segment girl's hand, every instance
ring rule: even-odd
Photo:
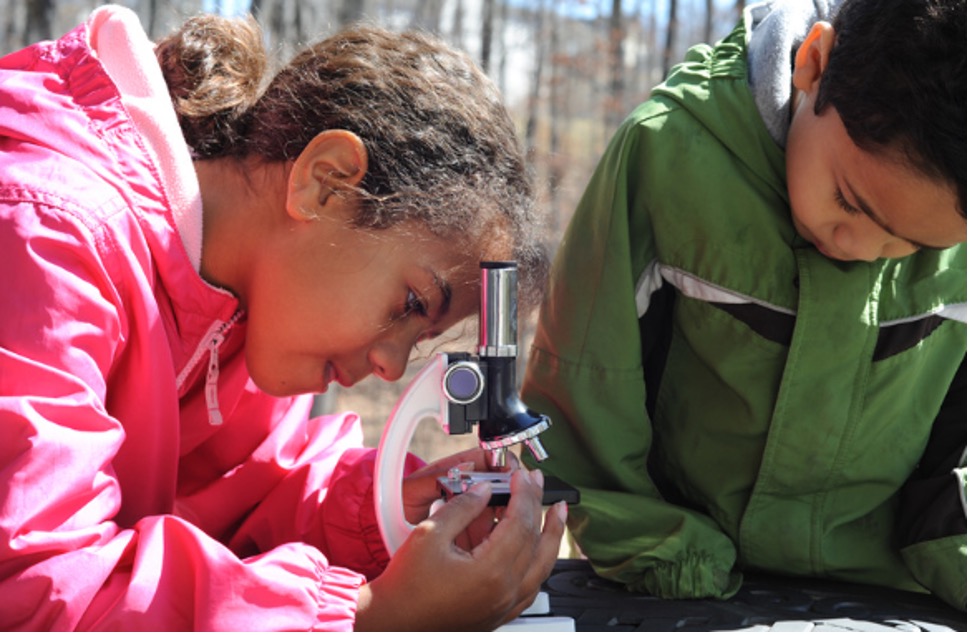
[[[488,471],[487,451],[474,448],[438,460],[425,466],[406,477],[403,482],[403,498],[405,517],[409,523],[416,524],[427,518],[432,504],[442,498],[437,479],[446,475],[451,467],[459,467],[468,471]],[[491,532],[494,519],[504,510],[486,508],[467,528],[458,539],[458,545],[469,551]],[[515,454],[507,452],[507,465],[502,471],[511,471],[519,469],[519,460]]]
[[[459,466],[465,469],[481,471],[488,470],[485,451],[478,448],[473,448],[444,458],[428,464],[405,477],[403,481],[403,500],[406,519],[412,524],[416,524],[428,517],[431,504],[442,497],[436,478],[446,476],[449,469]]]
[[[512,473],[510,502],[501,520],[481,543],[469,550],[456,545],[456,540],[486,509],[491,490],[487,483],[476,485],[464,494],[453,498],[417,526],[392,559],[383,574],[360,589],[355,629],[363,630],[491,630],[514,618],[531,604],[555,564],[565,524],[566,506],[560,502],[546,513],[544,526],[541,506],[542,472],[517,469]]]

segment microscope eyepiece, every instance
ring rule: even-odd
[[[517,267],[515,262],[481,262],[481,295],[479,329],[479,355],[483,357],[515,357],[517,353]]]

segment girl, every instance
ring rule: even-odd
[[[363,449],[359,423],[351,414],[309,419],[310,392],[324,392],[333,381],[348,387],[371,373],[391,381],[400,377],[414,343],[434,337],[476,310],[479,260],[516,259],[523,289],[537,291],[543,268],[526,170],[507,114],[494,88],[466,57],[428,38],[363,28],[340,34],[303,51],[264,87],[265,54],[254,22],[199,16],[153,48],[131,11],[106,5],[61,40],[37,44],[0,60],[0,292],[5,308],[0,325],[0,628],[33,630],[106,629],[128,630],[493,629],[529,605],[553,565],[564,526],[562,506],[540,515],[541,476],[520,469],[513,477],[513,497],[502,520],[484,540],[462,540],[485,514],[488,489],[456,498],[427,519],[435,476],[461,461],[485,462],[477,450],[417,470],[406,480],[407,518],[419,527],[389,562],[375,524],[371,480],[373,451]]]

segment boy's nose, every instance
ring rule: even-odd
[[[862,241],[856,244],[855,259],[859,261],[872,262],[881,257],[884,245],[876,241]]]
[[[858,223],[848,227],[849,231],[837,233],[836,237],[837,245],[850,260],[871,262],[882,256],[886,243],[884,237],[867,226]],[[840,239],[848,244],[838,244]]]

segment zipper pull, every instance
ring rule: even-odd
[[[209,344],[209,349],[210,355],[206,378],[205,394],[210,426],[218,426],[222,424],[223,420],[218,402],[219,351],[221,345],[225,338],[222,331],[215,333]]]

